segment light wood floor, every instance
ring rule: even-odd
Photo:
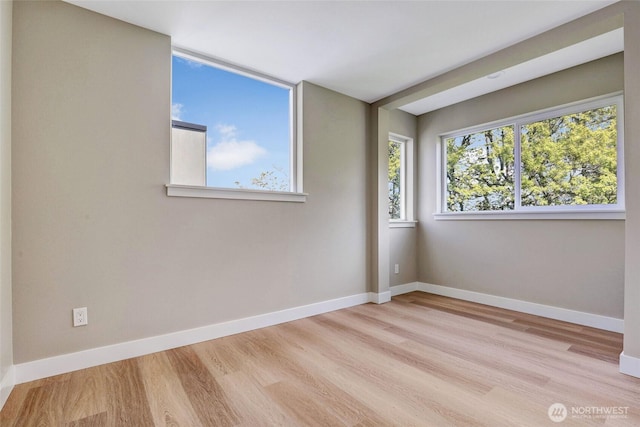
[[[621,335],[414,291],[383,305],[368,304],[250,332],[16,386],[0,415],[0,426],[19,426],[224,426],[231,425],[254,426],[270,425],[313,426],[433,426],[466,425],[493,426],[596,425],[640,426],[640,379],[619,374],[617,365],[622,339]],[[571,410],[586,411],[586,407],[627,409],[626,418],[574,418]],[[570,414],[563,423],[553,423],[546,412],[552,403],[563,403]]]

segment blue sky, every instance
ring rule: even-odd
[[[207,126],[207,186],[238,188],[235,182],[239,181],[245,188],[251,188],[251,179],[259,176],[261,172],[278,168],[288,175],[289,171],[290,112],[289,108],[290,90],[173,55],[172,110],[173,119]]]

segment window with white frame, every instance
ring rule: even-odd
[[[622,123],[622,95],[599,98],[517,117],[442,136],[443,157],[442,168],[443,195],[441,213],[475,213],[502,212],[523,213],[622,211],[624,207]]]
[[[396,134],[390,133],[388,143],[388,182],[389,214],[390,220],[397,223],[402,222],[410,222],[414,220],[413,205],[413,139]]]
[[[301,193],[299,150],[296,139],[295,107],[296,97],[294,85],[181,50],[175,49],[172,56],[172,101],[171,181],[168,186],[168,195],[301,201],[289,198],[289,194]],[[274,197],[265,193],[284,194],[284,198]]]

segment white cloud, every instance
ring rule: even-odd
[[[179,60],[187,64],[190,68],[195,69],[202,67],[204,64],[200,62],[191,60],[186,58],[178,58]]]
[[[177,120],[181,121],[182,119],[181,118],[182,114],[183,104],[178,103],[174,103],[171,107],[171,116],[172,120]]]
[[[237,134],[237,130],[236,126],[232,125],[227,125],[217,124],[216,129],[220,134],[222,138],[222,141],[235,139],[235,138]]]
[[[220,142],[210,147],[207,153],[207,166],[215,170],[230,170],[253,163],[261,157],[267,154],[267,150],[251,140],[241,141],[237,141],[237,128],[232,125],[218,125],[216,129],[220,135]]]

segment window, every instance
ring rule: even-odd
[[[389,153],[388,171],[389,193],[389,214],[391,220],[403,219],[405,215],[405,197],[404,193],[405,187],[405,169],[403,165],[405,158],[405,149],[404,142],[389,139],[388,146]]]
[[[295,85],[246,71],[180,50],[174,50],[172,58],[172,100],[171,111],[172,127],[170,183],[167,194],[176,196],[302,201],[300,174],[295,128]]]
[[[513,209],[515,193],[514,170],[514,135],[513,126],[504,126],[471,133],[446,139],[447,211],[480,211]]]
[[[391,133],[389,136],[388,147],[388,179],[389,201],[389,216],[393,224],[400,227],[402,223],[409,223],[404,226],[413,226],[413,140],[409,138]]]
[[[444,188],[441,212],[454,214],[500,212],[523,213],[578,212],[622,212],[624,208],[622,140],[622,96],[609,96],[510,119],[465,131],[441,136],[444,152],[442,169]]]

